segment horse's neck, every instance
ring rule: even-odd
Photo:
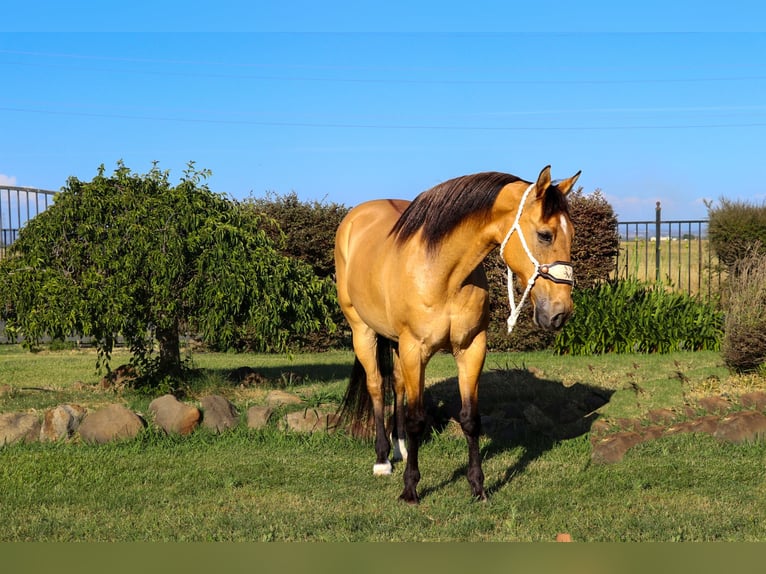
[[[498,244],[493,225],[463,225],[446,239],[439,252],[440,265],[452,270],[450,281],[455,283],[454,287],[459,287],[475,270]]]

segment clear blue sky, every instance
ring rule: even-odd
[[[703,199],[736,198],[761,203],[766,196],[763,169],[766,134],[766,7],[762,2],[511,2],[310,2],[140,2],[12,2],[3,7],[0,24],[0,184],[59,189],[70,175],[89,181],[103,162],[110,171],[121,158],[133,171],[146,172],[154,159],[177,180],[189,160],[213,171],[210,188],[237,198],[295,191],[302,200],[326,200],[350,206],[374,197],[413,197],[419,192],[450,177],[486,170],[506,171],[531,180],[548,163],[557,179],[583,171],[580,183],[587,192],[600,188],[622,220],[654,218],[654,202],[661,200],[666,218],[705,218]]]

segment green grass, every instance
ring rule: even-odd
[[[338,434],[295,435],[270,428],[253,432],[243,425],[220,436],[201,430],[186,438],[170,437],[150,428],[135,441],[97,446],[76,443],[12,445],[0,449],[0,541],[551,541],[558,532],[569,532],[575,541],[766,540],[766,444],[725,445],[708,436],[677,435],[634,447],[618,465],[592,465],[588,434],[556,442],[541,436],[507,442],[491,436],[481,439],[489,501],[473,503],[465,476],[466,442],[453,432],[433,433],[421,449],[421,505],[412,508],[396,501],[402,487],[402,464],[392,477],[372,477],[373,445]],[[689,394],[746,389],[763,384],[759,379],[731,379],[715,352],[661,356],[556,357],[545,353],[490,355],[482,395],[484,409],[491,409],[496,396],[523,392],[564,393],[585,384],[613,391],[610,402],[599,410],[607,417],[639,416],[650,408],[682,403]],[[240,407],[260,402],[269,388],[284,387],[307,395],[341,391],[353,357],[348,352],[288,357],[200,353],[194,362],[203,372],[187,391],[189,402],[213,390],[229,396]],[[28,354],[14,346],[0,348],[0,384],[12,389],[0,398],[0,412],[43,408],[47,405],[77,399],[93,405],[112,400],[142,406],[148,398],[91,389],[71,390],[72,382],[97,383],[92,352],[64,352]],[[225,380],[227,370],[244,365],[264,370],[271,382],[266,389],[240,389]],[[454,367],[451,357],[440,354],[428,369],[429,386],[454,394]],[[35,385],[52,391],[22,390]]]

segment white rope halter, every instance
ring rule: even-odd
[[[508,318],[508,333],[511,333],[519,317],[522,307],[538,277],[543,277],[554,282],[573,285],[573,268],[569,262],[557,261],[547,264],[540,264],[534,256],[529,248],[519,223],[525,205],[529,194],[536,184],[531,183],[522,195],[514,222],[500,246],[500,255],[502,259],[507,244],[514,231],[518,231],[522,247],[535,268],[534,272],[527,282],[526,288],[518,305],[516,306],[513,285],[513,271],[507,265],[507,282],[508,294],[511,312]]]

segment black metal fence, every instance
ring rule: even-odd
[[[615,274],[617,278],[632,278],[647,281],[662,282],[675,289],[705,298],[710,301],[717,299],[720,291],[722,275],[717,258],[710,247],[707,237],[708,220],[662,220],[661,204],[657,201],[655,220],[617,222],[620,239],[620,249],[617,257]]]
[[[717,298],[722,278],[717,259],[709,246],[707,238],[707,220],[662,220],[660,202],[657,202],[654,220],[618,222],[620,248],[616,263],[615,277],[663,282],[673,288],[701,296],[709,300]],[[33,188],[0,186],[0,257],[4,256],[7,248],[16,240],[19,230],[31,219],[46,209],[52,203],[55,192]]]
[[[46,209],[52,203],[54,192],[34,188],[5,186],[0,188],[0,257],[4,256],[7,248],[16,240],[19,230],[31,219]]]

